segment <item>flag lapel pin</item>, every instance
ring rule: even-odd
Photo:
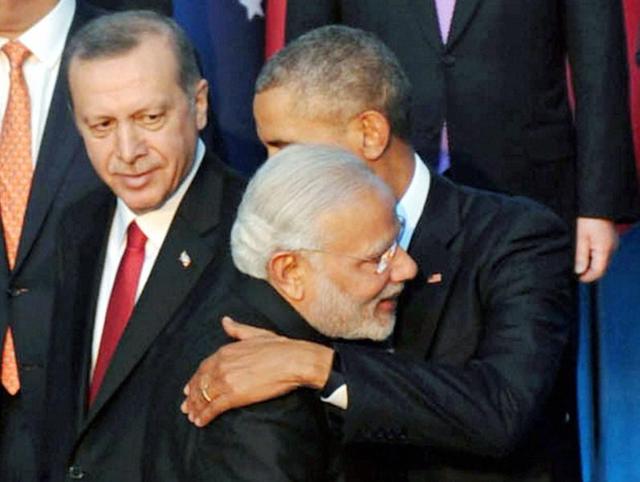
[[[179,261],[185,269],[190,267],[190,266],[192,262],[191,258],[187,252],[183,250],[180,255],[179,257]]]
[[[443,276],[442,278],[442,273],[438,272],[436,272],[431,274],[427,277],[426,282],[428,284],[437,284],[442,282]]]

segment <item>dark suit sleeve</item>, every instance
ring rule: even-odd
[[[601,0],[563,0],[564,11],[563,16],[567,47],[572,73],[576,105],[578,215],[626,220],[634,216],[634,201],[637,185],[630,125],[625,32],[621,1]]]
[[[313,391],[303,390],[263,403],[237,409],[225,413],[204,428],[195,428],[179,410],[183,398],[182,389],[202,360],[231,340],[224,334],[219,321],[223,314],[229,314],[239,320],[251,320],[258,326],[266,326],[263,318],[221,287],[221,274],[212,270],[190,298],[197,308],[184,305],[184,321],[173,326],[174,331],[167,331],[162,342],[166,348],[159,362],[162,366],[163,382],[156,387],[145,444],[145,480],[151,482],[199,481],[206,482],[245,482],[326,481],[329,469],[331,444],[327,442],[331,434],[326,421],[324,407]],[[210,293],[215,289],[221,290],[217,296]]]
[[[477,249],[477,258],[487,257],[475,278],[476,292],[465,292],[464,296],[474,297],[479,306],[476,319],[462,310],[458,320],[455,307],[449,307],[448,327],[473,323],[480,323],[482,335],[473,356],[465,362],[448,362],[428,353],[429,360],[404,358],[400,355],[346,344],[337,344],[348,389],[348,408],[343,414],[343,433],[347,441],[404,443],[429,448],[452,449],[490,456],[500,456],[514,449],[540,413],[555,379],[572,320],[571,259],[567,231],[556,218],[537,210],[525,216],[502,217],[500,233],[484,233],[499,240],[488,249]],[[448,350],[460,349],[460,344],[452,344]],[[422,310],[430,310],[427,301]],[[459,302],[470,304],[468,299]]]
[[[150,426],[150,436],[146,445],[144,480],[151,482],[173,482],[177,481],[206,482],[214,481],[218,482],[315,482],[332,480],[332,475],[337,469],[333,445],[327,442],[330,436],[323,409],[315,393],[301,391],[264,403],[229,411],[204,428],[195,428],[179,410],[180,397],[176,396],[167,404],[167,397],[155,399],[157,410]],[[167,386],[176,394],[180,393],[180,387],[170,381]],[[179,384],[184,384],[184,376]]]
[[[274,400],[229,412],[210,424],[207,428],[193,431],[195,450],[189,464],[191,469],[188,477],[189,481],[217,481],[252,482],[258,480],[268,482],[303,481],[328,481],[331,459],[325,433],[321,433],[324,415],[315,394],[308,391],[300,391]]]

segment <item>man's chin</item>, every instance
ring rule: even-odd
[[[358,326],[341,336],[342,338],[352,340],[362,340],[366,339],[374,341],[382,341],[388,338],[392,334],[395,324],[395,314],[376,317],[365,321]]]

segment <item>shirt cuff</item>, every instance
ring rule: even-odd
[[[337,351],[335,350],[332,367],[329,377],[325,386],[321,392],[320,397],[321,401],[335,406],[344,410],[348,409],[348,391],[342,370],[340,357]]]

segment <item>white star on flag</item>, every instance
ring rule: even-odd
[[[261,5],[262,0],[238,0],[241,5],[247,10],[247,19],[252,20],[254,16],[264,17],[264,12]]]

